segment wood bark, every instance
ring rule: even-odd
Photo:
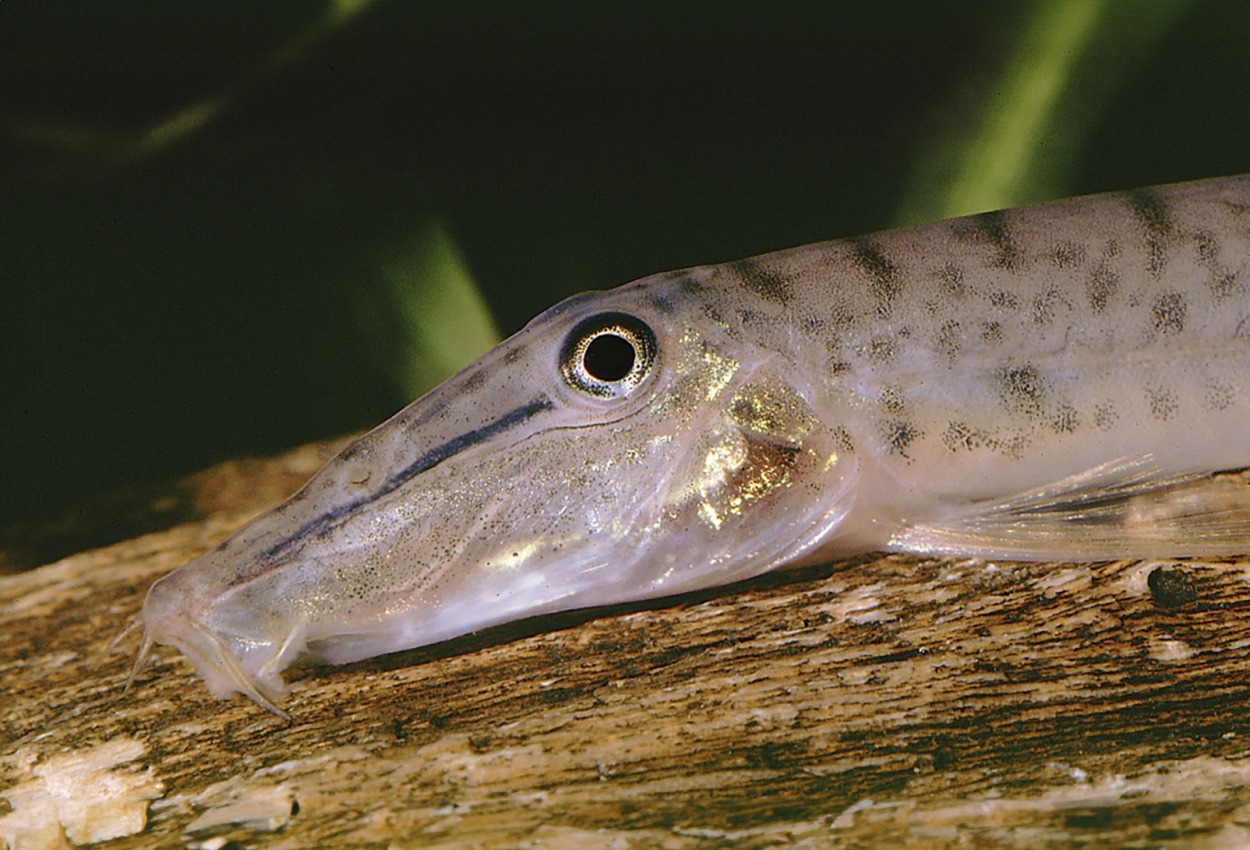
[[[245,700],[214,700],[175,649],[159,648],[128,693],[123,691],[138,636],[106,655],[107,644],[138,610],[149,583],[221,541],[320,454],[308,449],[276,463],[234,465],[202,477],[200,491],[219,495],[205,519],[80,554],[0,581],[0,794],[0,821],[31,811],[21,792],[55,759],[122,743],[137,753],[111,775],[151,780],[145,828],[107,843],[110,848],[184,847],[215,836],[255,848],[644,848],[1021,847],[1229,847],[1250,845],[1250,561],[1120,562],[1078,565],[871,557],[783,574],[659,603],[547,617],[355,665],[296,669],[287,723]]]

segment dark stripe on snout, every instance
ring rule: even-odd
[[[426,452],[410,465],[388,479],[368,501],[374,500],[392,492],[420,473],[424,472],[451,457],[508,429],[524,422],[541,412],[553,409],[554,405],[548,397],[540,396],[526,405],[513,409],[494,422],[455,438]]]
[[[327,512],[308,522],[292,534],[277,542],[261,555],[261,561],[269,562],[306,537],[324,534],[360,508],[382,498],[403,486],[413,478],[462,452],[528,420],[539,413],[553,409],[555,404],[546,396],[539,396],[527,404],[513,409],[494,421],[427,450],[409,465],[390,477],[374,492]],[[234,585],[255,576],[254,572],[251,576],[239,576]]]

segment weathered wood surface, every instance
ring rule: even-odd
[[[289,724],[242,699],[215,701],[174,649],[160,648],[128,694],[122,688],[138,638],[100,660],[109,641],[137,610],[149,582],[209,548],[247,518],[220,503],[209,519],[74,556],[28,573],[0,579],[0,788],[0,832],[31,846],[57,846],[63,828],[53,819],[33,833],[31,798],[48,797],[68,754],[87,754],[115,766],[95,792],[102,800],[152,796],[144,831],[108,842],[108,848],[182,847],[219,835],[255,848],[593,848],[1058,847],[1234,847],[1250,845],[1250,562],[1037,565],[874,558],[778,576],[653,607],[549,618],[348,667],[296,670]],[[260,490],[291,469],[290,463],[232,467],[224,476]]]

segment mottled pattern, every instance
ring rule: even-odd
[[[1036,559],[1092,559],[1243,552],[1250,547],[1250,521],[1193,495],[1170,503],[1167,496],[1190,483],[1184,475],[1250,465],[1250,181],[1239,177],[1064,201],[798,248],[741,261],[656,275],[607,292],[577,295],[555,306],[473,365],[350,446],[297,495],[203,557],[153,585],[143,609],[147,641],[178,645],[218,695],[242,692],[275,711],[284,669],[301,656],[338,663],[429,643],[517,618],[577,607],[613,604],[723,584],[793,563],[878,550]],[[600,336],[616,359],[602,367]]]
[[[784,340],[764,321],[741,329],[762,348],[787,347],[795,359],[827,374],[825,416],[849,429],[860,452],[870,451],[892,479],[928,494],[938,488],[953,497],[981,497],[1070,475],[1103,461],[1149,454],[1170,470],[1250,465],[1250,346],[1250,179],[1237,177],[1063,201],[797,249],[756,260],[790,267],[795,299],[772,317],[786,328]],[[731,275],[717,275],[703,299],[732,302],[740,298]],[[908,403],[885,408],[878,402],[886,386]],[[793,328],[824,328],[800,339]]]

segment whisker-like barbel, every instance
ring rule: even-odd
[[[218,697],[240,691],[272,711],[286,690],[281,673],[299,657],[339,664],[435,642],[526,616],[658,597],[732,582],[778,568],[873,551],[1056,560],[1244,554],[1250,550],[1250,505],[1223,486],[1203,486],[1203,475],[1250,465],[1250,177],[1242,176],[1068,200],[792,249],[737,262],[655,275],[607,292],[578,295],[552,308],[475,363],[346,448],[287,502],[260,516],[215,549],[152,585],[143,607],[144,647],[168,643],[182,650]]]

